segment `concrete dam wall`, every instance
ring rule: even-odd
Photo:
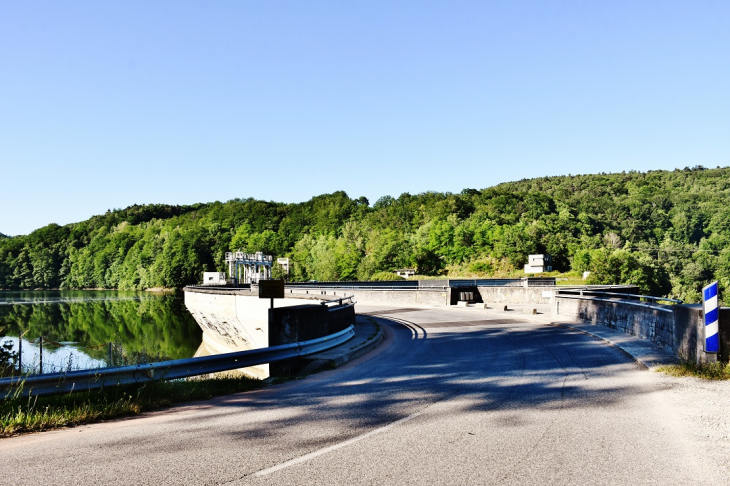
[[[406,304],[443,305],[449,305],[449,300],[451,294],[449,290],[391,289],[375,289],[323,288],[301,289],[291,289],[287,288],[285,296],[301,296],[322,298],[329,299],[335,299],[339,297],[352,296],[357,302],[368,303]]]
[[[555,291],[571,288],[555,286],[555,279],[503,279],[415,280],[376,282],[313,282],[288,284],[286,288],[287,296],[305,295],[311,297],[334,298],[344,296],[353,296],[356,301],[364,303],[443,305],[455,305],[461,301],[510,304],[552,304]],[[592,290],[618,290],[627,293],[638,293],[638,286],[592,286]],[[464,295],[471,296],[464,299]]]
[[[293,295],[283,299],[276,299],[274,309],[270,309],[270,299],[259,299],[257,294],[247,289],[214,290],[188,287],[184,289],[185,305],[203,331],[203,341],[195,356],[201,356],[254,349],[308,340],[328,335],[344,329],[355,322],[354,305],[344,305],[331,308],[322,304],[322,298],[306,295]],[[244,374],[261,379],[274,375],[280,370],[288,370],[291,365],[284,362],[251,367],[241,370]]]

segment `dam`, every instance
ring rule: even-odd
[[[194,357],[261,348],[304,341],[321,337],[343,330],[355,322],[355,312],[353,299],[333,298],[324,295],[292,294],[282,299],[275,299],[275,306],[271,309],[269,299],[260,299],[257,290],[228,288],[185,287],[184,292],[185,305],[203,332],[203,340]],[[274,365],[266,364],[240,369],[241,373],[254,378],[263,379],[275,374],[288,371],[292,363],[281,362]]]

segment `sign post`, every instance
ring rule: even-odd
[[[703,288],[703,309],[705,328],[705,353],[719,353],[719,334],[718,336],[719,327],[718,323],[719,319],[718,298],[718,282],[716,281]]]
[[[259,288],[259,298],[267,298],[271,299],[271,308],[274,309],[274,299],[279,298],[284,298],[284,280],[261,280],[258,282]]]

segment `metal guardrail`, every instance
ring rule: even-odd
[[[322,290],[356,290],[375,291],[379,290],[388,291],[438,291],[442,292],[450,288],[471,287],[483,286],[488,287],[555,287],[555,277],[545,278],[526,277],[510,279],[448,279],[426,280],[378,281],[329,281],[287,282],[285,289],[317,291]],[[190,285],[190,289],[227,290],[236,290],[235,286]]]
[[[638,298],[639,300],[643,299],[650,302],[657,303],[660,301],[671,302],[675,304],[682,304],[683,300],[652,296],[636,294],[630,294],[607,292],[600,292],[600,295],[616,296],[624,298]],[[599,293],[597,292],[589,292],[590,293]]]
[[[591,294],[613,296],[632,299],[644,299],[651,302],[656,303],[659,301],[671,302],[677,304],[682,304],[683,300],[660,297],[637,294],[621,293],[574,289],[561,289],[556,291],[556,294],[560,294],[566,292],[579,292],[580,295]]]
[[[343,306],[351,305],[357,303],[353,299],[354,296],[342,296],[344,297],[322,301],[320,305],[324,305],[328,306],[328,310],[332,310],[337,308]]]
[[[604,289],[615,289],[638,288],[634,285],[597,285],[556,285],[557,289],[561,291],[568,291],[589,290],[596,289],[595,292],[601,291]],[[631,295],[636,295],[634,294],[628,294]]]
[[[546,278],[524,277],[523,278],[501,279],[490,278],[482,279],[449,279],[449,278],[430,280],[371,281],[329,281],[289,282],[286,287],[315,289],[319,288],[375,290],[396,290],[400,289],[417,290],[427,290],[435,288],[441,290],[448,288],[484,286],[512,287],[555,286],[555,277]]]
[[[257,349],[209,356],[114,368],[108,368],[31,376],[21,376],[0,379],[0,397],[37,395],[41,396],[90,390],[119,385],[140,384],[155,381],[170,380],[243,368],[317,353],[330,349],[347,341],[354,336],[354,326],[350,324],[348,328],[333,334],[312,340]]]
[[[237,287],[234,285],[223,286],[207,285],[189,285],[184,287],[183,290],[189,288],[195,290],[211,290],[228,291],[232,291],[251,290],[250,284],[242,284]]]
[[[659,301],[670,302],[674,304],[683,304],[681,300],[652,296],[633,294],[593,291],[587,290],[567,289],[565,290],[558,290],[554,293],[556,298],[561,298],[578,299],[619,303],[629,305],[665,312],[672,313],[671,307],[660,307]],[[599,296],[605,296],[609,298],[603,298]],[[595,295],[600,297],[592,297]],[[638,299],[636,301],[631,299]]]
[[[394,281],[291,281],[286,283],[286,287],[307,288],[323,288],[334,289],[347,287],[348,288],[362,288],[366,287],[379,288],[386,288],[395,287],[415,289],[419,287],[419,280],[406,280],[402,279]]]
[[[349,285],[316,287],[312,286],[287,285],[285,289],[290,290],[325,291],[332,290],[348,290],[389,291],[438,291],[442,292],[448,289],[448,286],[436,287],[407,287],[395,285],[396,286],[355,286]]]

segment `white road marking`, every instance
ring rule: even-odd
[[[254,476],[259,477],[265,476],[294,465],[299,464],[314,458],[347,446],[374,435],[380,433],[384,432],[393,427],[417,417],[423,412],[417,412],[384,426],[370,431],[340,443],[329,446],[293,459],[272,467],[254,473]]]

